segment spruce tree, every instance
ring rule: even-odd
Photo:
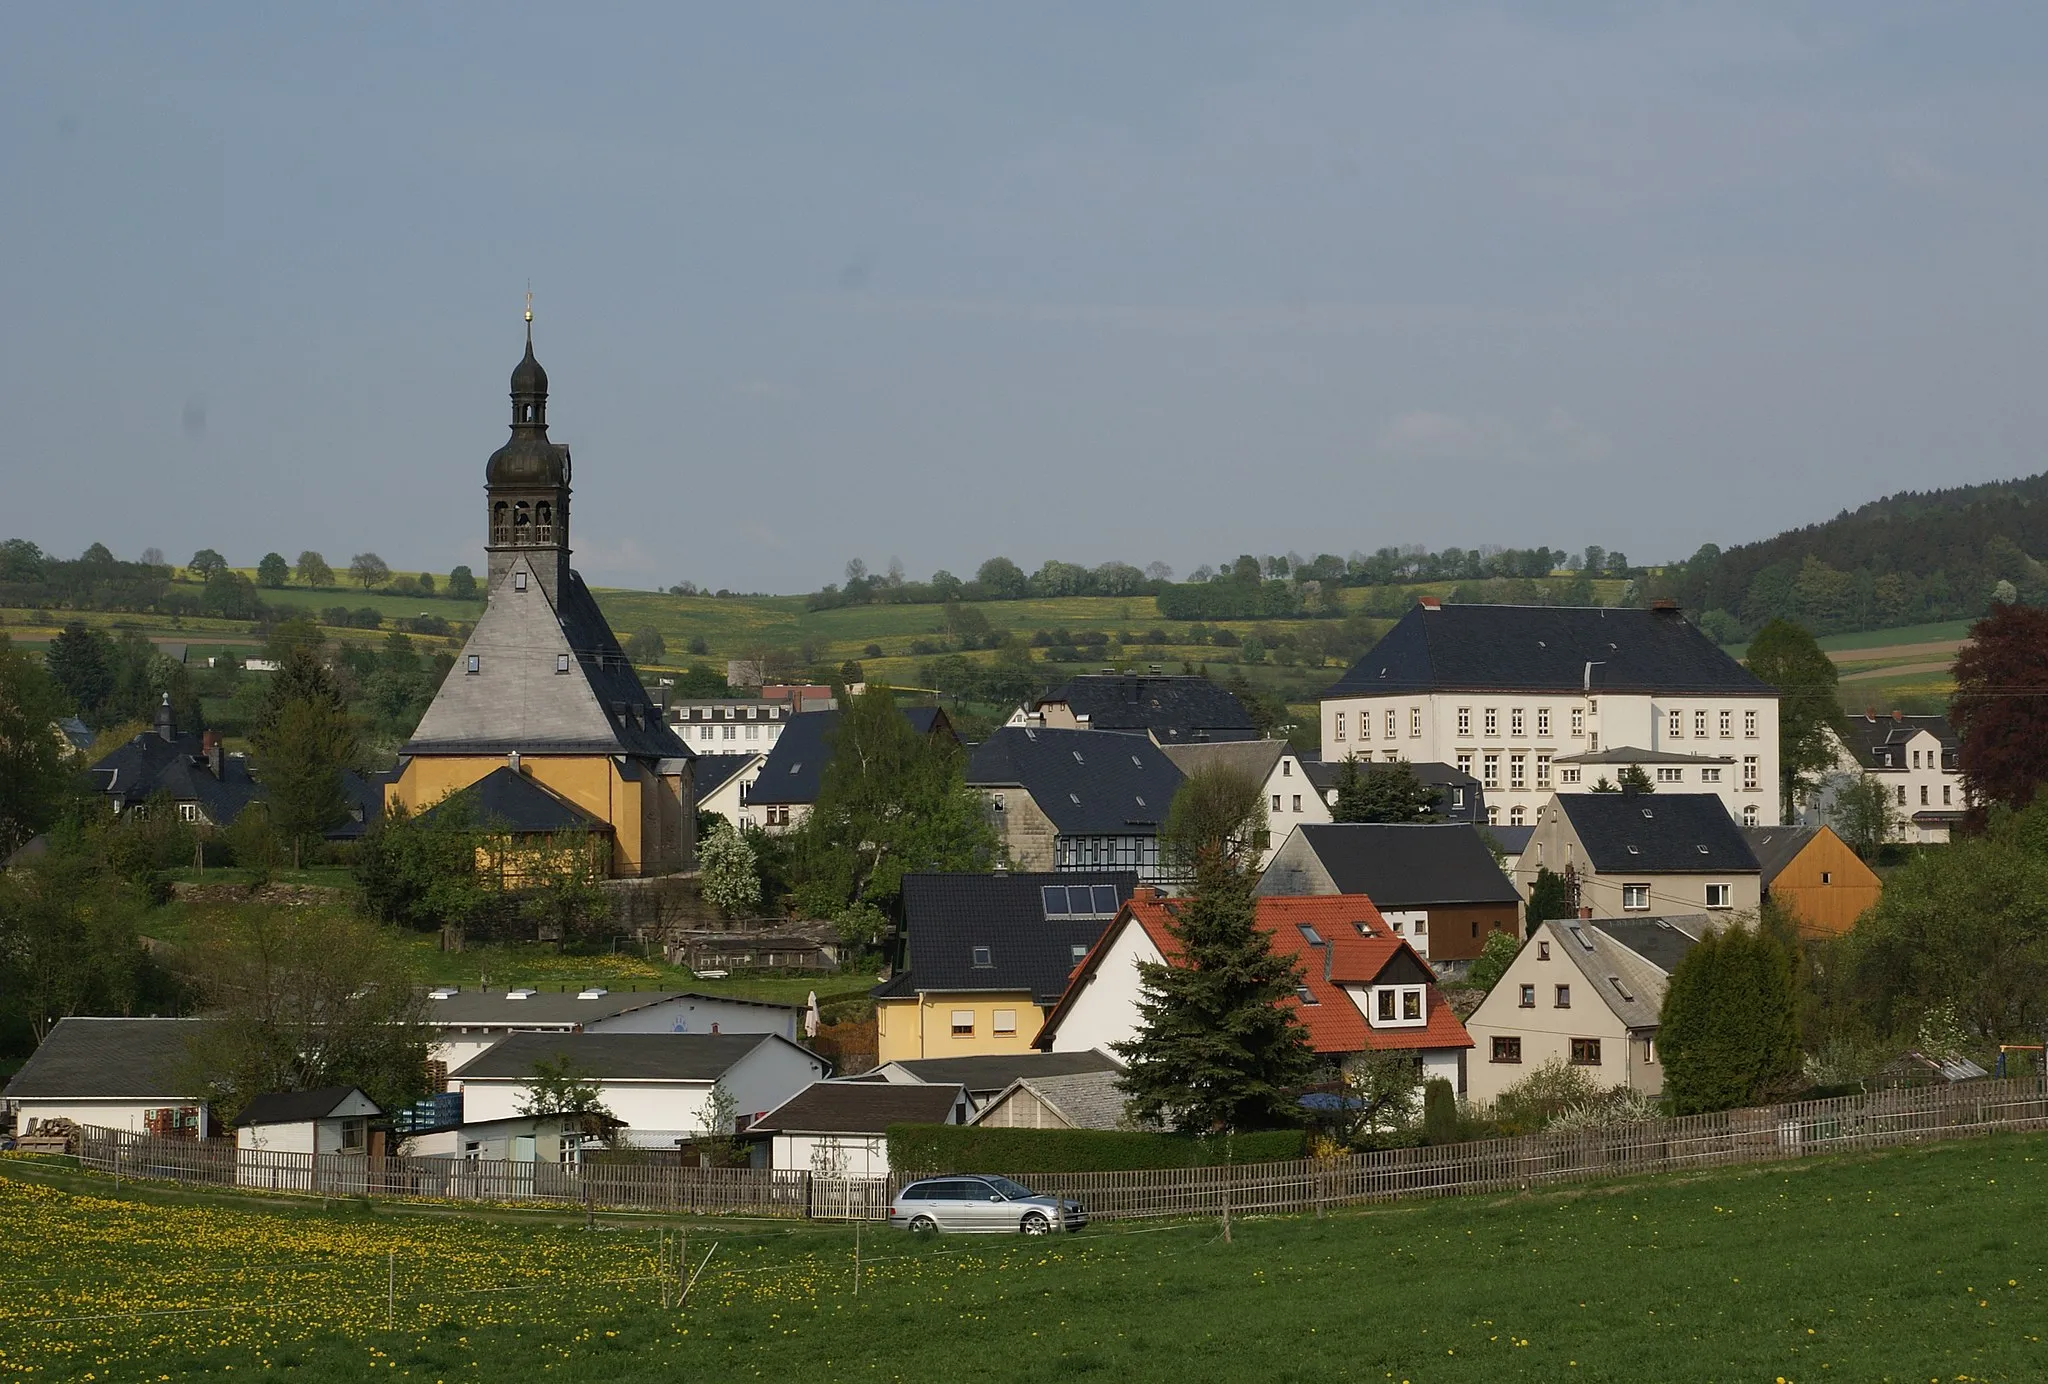
[[[1774,1099],[1793,1085],[1800,1069],[1794,967],[1789,949],[1776,937],[1758,926],[1736,925],[1703,938],[1681,960],[1671,976],[1663,1006],[1657,1040],[1665,1073],[1665,1091],[1678,1115],[1734,1108]]]
[[[1403,761],[1388,763],[1361,763],[1356,756],[1349,756],[1340,770],[1337,785],[1337,800],[1332,809],[1333,821],[1348,823],[1414,823],[1435,820],[1436,791],[1420,781],[1411,765]]]

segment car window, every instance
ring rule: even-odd
[[[973,1179],[959,1183],[963,1199],[974,1201],[987,1201],[993,1199],[1000,1199],[998,1194],[988,1181],[981,1179]]]
[[[907,1184],[899,1194],[899,1200],[928,1200],[932,1198],[936,1184],[925,1182]]]
[[[942,1181],[925,1184],[923,1200],[956,1201],[963,1199],[961,1184],[953,1181]]]
[[[1029,1188],[1008,1179],[1000,1177],[992,1177],[986,1180],[1008,1200],[1026,1199],[1036,1195]]]

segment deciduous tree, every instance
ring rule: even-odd
[[[64,712],[64,699],[51,674],[0,634],[0,859],[5,857],[31,837],[50,826],[56,818],[70,782],[63,737],[55,725]]]
[[[698,861],[702,894],[705,900],[730,919],[757,912],[761,902],[762,884],[757,860],[750,842],[722,818],[698,847]]]
[[[228,569],[229,565],[224,557],[216,551],[208,548],[197,551],[187,565],[187,570],[190,575],[201,582],[207,581],[217,573]]]
[[[1838,672],[1807,629],[1781,617],[1764,625],[1748,645],[1746,662],[1752,673],[1778,690],[1781,807],[1789,818],[1799,797],[1836,763],[1837,743],[1847,741],[1846,719],[1839,701]]]
[[[1971,628],[1970,639],[1960,648],[1954,664],[1955,690],[1948,709],[1951,722],[1961,738],[1960,768],[1971,798],[1978,804],[2000,803],[2016,809],[2028,805],[2048,776],[2048,607],[1998,604]]]
[[[1827,814],[1829,823],[1845,842],[1863,858],[1870,859],[1890,839],[1896,823],[1892,789],[1875,775],[1860,773],[1837,785]]]
[[[275,552],[265,553],[259,563],[257,571],[257,583],[264,588],[281,588],[287,585],[290,578],[290,566],[282,555]]]
[[[456,566],[449,574],[446,594],[451,598],[461,600],[472,600],[477,594],[478,584],[472,571],[467,565]]]
[[[298,556],[296,567],[296,576],[299,583],[310,588],[323,588],[335,584],[332,569],[320,553],[313,550],[304,550]]]
[[[349,569],[350,578],[367,590],[388,581],[392,573],[383,559],[373,552],[356,554],[351,561]]]

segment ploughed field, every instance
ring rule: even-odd
[[[1503,1199],[1432,1202],[1329,1217],[1239,1222],[1225,1244],[1213,1222],[1110,1227],[1068,1238],[913,1241],[871,1226],[861,1231],[861,1292],[854,1294],[854,1231],[842,1227],[735,1222],[666,1225],[455,1216],[418,1208],[334,1208],[141,1190],[0,1158],[0,1378],[175,1379],[209,1371],[319,1379],[1049,1379],[1542,1381],[2039,1379],[2048,1367],[2048,1137],[2006,1136],[1867,1156]],[[702,1269],[686,1305],[673,1305],[677,1262]]]

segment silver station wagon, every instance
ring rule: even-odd
[[[1079,1231],[1089,1222],[1086,1212],[1077,1202],[1036,1194],[1028,1188],[998,1175],[946,1175],[906,1184],[890,1202],[888,1225],[918,1234],[946,1233],[1019,1233],[1030,1235]]]

